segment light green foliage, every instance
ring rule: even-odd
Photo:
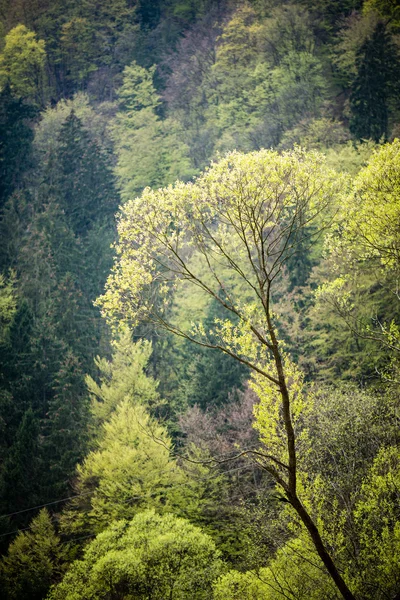
[[[286,55],[278,67],[271,71],[270,78],[270,92],[276,104],[282,125],[285,129],[293,125],[304,115],[313,115],[317,116],[325,95],[326,83],[322,73],[323,69],[322,64],[319,59],[309,52],[296,52],[292,51]]]
[[[368,15],[375,12],[381,17],[386,20],[387,20],[391,27],[396,28],[400,27],[400,8],[396,0],[365,0],[363,7],[363,14]]]
[[[374,152],[367,166],[361,170],[355,179],[350,193],[339,207],[336,226],[327,238],[326,245],[329,252],[330,280],[319,287],[318,295],[319,306],[329,306],[347,320],[350,328],[368,340],[380,341],[391,351],[398,349],[395,327],[398,322],[398,313],[399,309],[395,294],[399,263],[399,245],[400,241],[398,233],[400,186],[399,172],[400,166],[400,141],[396,140],[391,144],[387,144]]]
[[[292,241],[296,243],[303,234],[295,207],[308,212],[310,220],[322,220],[321,211],[339,190],[342,180],[324,168],[322,156],[298,151],[281,155],[270,150],[246,155],[233,153],[215,165],[194,184],[181,184],[156,192],[147,189],[140,198],[126,204],[119,225],[120,242],[117,249],[119,256],[102,302],[106,313],[112,317],[120,316],[134,322],[142,316],[156,316],[157,306],[153,305],[153,291],[148,295],[150,283],[157,288],[159,300],[167,306],[170,301],[170,281],[178,289],[197,289],[234,308],[241,320],[239,325],[227,320],[217,320],[212,333],[230,353],[246,356],[260,366],[267,360],[262,342],[258,346],[251,328],[255,327],[264,337],[263,308],[258,305],[254,287],[265,269],[270,277],[278,272]],[[218,262],[218,273],[214,270],[217,264],[205,248],[212,247]],[[199,341],[207,342],[207,337],[198,323]],[[253,238],[252,229],[260,226],[260,237]],[[211,223],[218,225],[213,235],[209,228]],[[197,249],[196,260],[191,260],[193,249]],[[158,256],[163,256],[162,265],[158,264]],[[222,298],[218,298],[222,287]]]
[[[78,480],[77,487],[79,492],[87,496],[82,501],[76,500],[80,511],[78,515],[72,510],[65,515],[65,529],[74,529],[87,528],[91,531],[102,531],[112,519],[129,518],[145,507],[153,506],[160,510],[164,510],[168,507],[171,496],[169,488],[184,482],[183,474],[170,455],[172,445],[165,428],[154,421],[143,406],[124,400],[118,406],[107,423],[103,424],[103,430],[96,450],[92,451],[78,468]]]
[[[193,184],[179,184],[159,191],[145,190],[141,197],[126,203],[119,222],[118,258],[102,301],[105,314],[112,318],[122,317],[132,323],[158,309],[152,304],[153,292],[148,296],[149,284],[156,285],[160,301],[167,305],[171,298],[169,282],[173,282],[175,286],[198,286],[206,294],[218,296],[221,286],[221,275],[227,306],[233,305],[242,317],[241,330],[236,330],[230,322],[217,323],[216,333],[228,337],[233,351],[236,334],[251,346],[253,340],[250,325],[262,328],[254,287],[263,269],[271,276],[278,272],[291,241],[296,242],[303,233],[296,208],[309,213],[309,220],[322,220],[321,212],[339,191],[345,180],[324,168],[323,156],[313,153],[307,154],[299,150],[280,155],[276,152],[266,150],[246,155],[233,152],[216,164]],[[213,248],[218,261],[219,274],[214,269],[214,259],[207,263],[207,247]],[[252,227],[256,223],[261,228],[259,237],[253,238]],[[199,253],[196,265],[189,262],[194,249]],[[209,229],[211,223],[218,224],[214,234]],[[162,264],[158,264],[157,255],[164,256]]]
[[[339,600],[341,596],[331,582],[318,556],[304,532],[291,540],[280,549],[266,568],[261,570],[263,581],[269,584],[269,596],[267,595],[265,600],[286,599],[299,600]]]
[[[263,444],[257,456],[261,465],[274,479],[310,534],[320,557],[343,595],[350,598],[351,593],[336,567],[309,513],[301,503],[298,473],[299,464],[308,450],[307,438],[299,427],[301,416],[311,403],[302,393],[302,375],[286,358],[282,345],[277,338],[278,307],[274,307],[272,291],[284,265],[301,245],[302,251],[317,233],[332,220],[331,205],[339,200],[348,179],[326,169],[322,155],[297,150],[281,154],[270,150],[247,154],[231,153],[211,168],[193,184],[182,184],[156,191],[146,189],[141,197],[127,203],[119,222],[118,257],[104,296],[100,300],[105,314],[113,321],[120,319],[133,323],[142,318],[150,319],[167,329],[198,344],[225,352],[253,370],[260,399],[260,424]],[[172,289],[179,290],[181,286],[196,287],[219,302],[233,316],[225,319],[216,318],[211,328],[202,321],[193,324],[190,331],[184,331],[172,322],[169,310]],[[195,269],[190,260],[195,250],[202,259],[200,268]]]
[[[240,74],[242,69],[254,63],[256,50],[257,39],[257,35],[259,31],[259,22],[257,24],[255,11],[249,5],[245,4],[241,7],[239,7],[230,20],[225,26],[220,37],[220,44],[217,50],[216,62],[213,68],[216,74],[223,74],[231,73],[236,80]]]
[[[120,105],[122,110],[117,114],[112,130],[118,160],[115,172],[119,181],[122,199],[126,201],[134,197],[147,186],[159,187],[173,182],[179,177],[191,176],[192,172],[187,155],[187,149],[179,137],[179,128],[177,123],[171,119],[161,120],[157,114],[159,100],[153,82],[154,68],[147,70],[133,63],[125,68],[123,84],[119,91]]]
[[[275,385],[260,374],[254,373],[250,384],[261,401],[254,407],[255,421],[254,426],[260,434],[260,440],[272,455],[284,464],[288,464],[287,443],[283,434],[284,424],[282,417],[281,399]],[[284,370],[289,382],[289,387],[291,398],[291,415],[299,456],[304,457],[309,453],[309,439],[308,434],[303,425],[304,420],[312,410],[313,404],[313,397],[309,392],[306,397],[303,383],[304,375],[288,356],[284,356]]]
[[[335,46],[334,47],[333,62],[339,70],[340,75],[344,84],[349,85],[357,74],[357,69],[356,58],[359,50],[367,38],[372,35],[374,29],[378,21],[377,16],[373,11],[363,18],[359,13],[355,13],[346,20],[344,26],[338,33]]]
[[[171,515],[159,516],[152,511],[148,511],[138,514],[131,522],[121,521],[117,522],[102,533],[86,548],[83,560],[74,562],[61,584],[54,588],[49,596],[49,600],[74,600],[93,599],[116,600],[122,597],[126,598],[164,600],[168,598],[172,600],[208,600],[211,595],[211,585],[222,569],[219,554],[212,540],[199,529],[183,519],[179,519]]]
[[[299,53],[304,52],[313,54],[315,49],[315,39],[313,33],[313,19],[310,14],[303,6],[293,3],[289,3],[271,7],[267,12],[267,17],[261,23],[260,33],[259,37],[262,51],[265,52],[271,65],[277,66],[281,60],[291,53]]]
[[[153,78],[155,71],[155,67],[146,70],[135,63],[125,67],[123,83],[118,92],[118,96],[127,117],[133,117],[137,111],[147,108],[155,109],[159,106],[160,102],[153,83]]]
[[[27,98],[40,105],[43,101],[44,67],[46,58],[45,47],[45,42],[42,40],[37,40],[34,32],[30,31],[23,25],[18,25],[7,34],[3,51],[0,55],[0,84],[2,88],[9,81],[12,90],[15,95],[20,97]]]
[[[3,274],[0,274],[0,344],[6,343],[8,331],[12,323],[17,309],[17,302],[15,290],[16,278],[15,273],[12,272],[10,277],[6,278]]]
[[[400,220],[400,139],[394,142],[376,150],[369,161],[368,166],[361,171],[355,180],[353,190],[346,203],[341,207],[339,227],[341,231],[340,235],[333,236],[330,246],[333,251],[349,253],[358,260],[364,261],[376,257],[386,271],[395,267],[399,260],[399,250],[400,242],[398,224]]]
[[[326,389],[317,391],[313,409],[304,422],[310,436],[310,450],[301,479],[302,497],[326,543],[332,550],[335,561],[345,573],[355,596],[371,600],[395,597],[399,583],[398,565],[399,547],[399,450],[396,444],[397,433],[395,407],[391,399],[364,392],[349,387],[342,390]],[[215,600],[276,600],[280,599],[303,600],[337,599],[341,597],[332,585],[307,535],[287,504],[278,518],[282,524],[289,520],[290,539],[282,544],[273,557],[259,569],[242,573],[232,571],[221,577],[214,587]]]
[[[250,571],[242,573],[233,570],[222,576],[214,586],[214,600],[337,600],[341,597],[333,587],[323,569],[318,557],[306,538],[302,536],[291,540],[281,548],[267,566],[255,571]]]
[[[320,474],[327,479],[325,495],[339,496],[345,505],[353,494],[357,496],[361,483],[380,448],[395,443],[396,437],[396,407],[397,401],[388,395],[382,396],[371,391],[359,390],[354,386],[343,385],[339,388],[321,388],[314,391],[315,399],[313,407],[305,422],[311,439],[311,448],[307,460],[306,472]]]
[[[370,140],[356,146],[353,142],[348,142],[344,144],[336,145],[324,151],[326,155],[328,166],[340,172],[345,172],[354,177],[362,168],[366,166],[371,156],[372,152],[376,149],[377,145],[371,140]]]
[[[267,600],[270,596],[268,586],[263,582],[261,573],[259,574],[248,572],[243,573],[233,570],[220,577],[214,587],[214,600]]]
[[[92,410],[95,418],[100,424],[108,419],[122,401],[126,401],[132,405],[141,404],[147,407],[153,405],[158,400],[157,385],[153,379],[144,373],[152,351],[150,343],[145,341],[132,342],[131,333],[127,330],[121,334],[120,339],[113,341],[113,354],[111,362],[104,358],[96,357],[95,363],[100,375],[100,383],[96,382],[91,376],[86,376],[86,383],[92,399]]]
[[[349,134],[342,123],[325,117],[311,119],[305,119],[296,124],[292,129],[288,130],[283,134],[280,146],[285,149],[299,145],[308,149],[325,150],[332,147],[334,148],[334,155],[338,152],[340,148],[339,144],[343,144],[349,140]]]
[[[375,599],[395,596],[398,591],[400,580],[398,565],[398,559],[400,555],[400,454],[397,446],[383,446],[378,453],[372,466],[363,483],[360,496],[355,508],[355,519],[359,532],[361,550],[357,567],[360,570],[358,584],[359,593],[363,593],[366,588],[370,590],[368,598]]]
[[[371,464],[370,457],[361,462],[361,471],[364,475],[360,483],[360,473],[355,473],[351,463],[352,452],[350,448],[338,447],[337,456],[349,452],[345,459],[350,467],[349,473],[344,474],[343,464],[337,465],[338,473],[332,478],[330,473],[314,478],[306,494],[319,528],[328,544],[334,549],[336,560],[341,566],[356,596],[360,596],[368,600],[379,600],[389,597],[395,597],[399,584],[398,559],[400,548],[399,511],[399,453],[398,446],[382,446],[378,451],[375,459]],[[363,443],[367,454],[371,454],[373,449],[368,443],[357,438]],[[353,451],[354,459],[358,461],[357,452]],[[368,462],[372,467],[367,469]],[[305,558],[303,554],[299,552],[300,556]]]
[[[274,8],[267,19],[257,19],[255,9],[245,5],[236,11],[224,28],[217,47],[215,64],[211,68],[215,80],[210,86],[209,107],[209,118],[221,132],[217,146],[218,150],[226,151],[234,148],[249,150],[278,144],[284,131],[293,126],[302,118],[312,116],[317,117],[326,91],[326,82],[322,72],[322,64],[314,54],[314,41],[311,31],[310,17],[306,11],[294,5]]]
[[[63,571],[63,562],[66,558],[66,552],[62,547],[59,539],[55,533],[49,513],[43,508],[38,515],[32,520],[28,531],[21,532],[10,544],[7,555],[3,557],[0,563],[0,580],[3,586],[3,591],[7,600],[38,600],[44,596],[52,584],[59,579]]]
[[[265,309],[267,302],[264,292],[278,275],[287,257],[301,240],[305,245],[312,231],[303,229],[303,219],[319,227],[329,216],[329,204],[339,193],[345,179],[326,169],[321,155],[296,150],[282,155],[270,150],[246,155],[233,153],[214,165],[194,184],[181,184],[158,191],[145,190],[141,197],[126,204],[119,223],[118,257],[105,294],[101,300],[105,314],[113,320],[120,318],[133,322],[143,318],[149,318],[177,333],[206,346],[221,350],[248,365],[256,374],[256,385],[261,401],[263,441],[277,461],[285,459],[285,435],[276,367],[269,354],[273,337],[272,329],[277,317],[271,304]],[[221,304],[226,310],[226,318],[215,318],[213,324],[196,321],[189,330],[182,330],[182,323],[176,324],[170,314],[171,285],[176,291],[198,289]],[[287,370],[291,400],[290,418],[297,424],[304,402],[301,391],[301,375],[287,357],[283,368]],[[299,450],[303,442],[299,434]],[[153,300],[156,293],[158,298],[157,305]],[[190,260],[196,251],[196,261]]]
[[[396,411],[398,402],[389,395],[379,395],[370,391],[362,391],[353,386],[342,385],[341,388],[321,388],[314,391],[315,400],[311,411],[305,418],[304,427],[308,432],[310,448],[303,467],[303,482],[305,494],[330,545],[345,545],[356,546],[357,528],[350,524],[353,520],[352,511],[366,484],[370,469],[381,448],[397,443]]]
[[[157,423],[147,412],[149,407],[160,406],[156,382],[144,373],[151,353],[150,342],[140,341],[133,344],[129,330],[124,330],[118,340],[113,342],[113,353],[111,361],[97,357],[95,362],[100,374],[99,384],[89,376],[86,381],[92,400],[92,414],[94,418],[95,448],[78,469],[77,489],[82,496],[75,499],[62,517],[64,530],[78,533],[103,530],[111,515],[117,518],[128,518],[147,506],[153,506],[159,511],[171,510],[196,522],[207,523],[209,532],[219,535],[218,527],[214,527],[207,516],[212,510],[211,505],[222,492],[223,477],[214,473],[209,467],[190,463],[179,466],[171,456],[172,444],[165,427]],[[200,459],[195,448],[191,450],[192,458]]]
[[[335,560],[344,572],[355,594],[369,600],[395,596],[394,591],[398,585],[398,573],[394,565],[398,556],[398,490],[399,462],[397,419],[398,401],[390,394],[384,395],[358,389],[352,386],[337,388],[322,388],[315,391],[315,402],[309,414],[305,416],[304,427],[308,432],[310,445],[308,454],[302,466],[301,484],[303,500],[328,546],[333,549]],[[307,557],[307,541],[302,532],[291,559],[296,563],[296,555],[300,558],[299,569],[304,560],[309,564],[315,562],[311,554]],[[292,532],[298,536],[298,526],[292,517]],[[290,557],[292,541],[283,549]],[[330,597],[323,595],[316,594],[315,598]]]

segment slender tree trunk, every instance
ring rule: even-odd
[[[317,552],[328,572],[345,600],[356,600],[354,595],[351,592],[339,572],[323,542],[317,527],[297,496],[288,498],[290,503],[296,511],[308,531]]]
[[[307,530],[311,538],[315,548],[320,558],[332,579],[345,600],[356,600],[338,570],[330,554],[326,548],[317,527],[308,512],[299,499],[297,493],[297,461],[295,439],[295,435],[291,415],[289,390],[286,383],[286,379],[282,357],[280,352],[279,345],[272,322],[269,311],[269,304],[266,304],[267,308],[266,312],[268,327],[273,349],[272,349],[279,382],[279,387],[282,400],[283,416],[286,431],[289,467],[288,472],[288,485],[285,491],[289,502],[296,511]]]

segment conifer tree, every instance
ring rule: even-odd
[[[29,121],[33,118],[35,111],[33,107],[23,103],[21,99],[17,99],[13,96],[10,86],[6,85],[0,92],[0,209],[2,209],[7,199],[15,189],[21,186],[23,174],[31,164],[31,147],[33,139],[33,133],[32,129],[29,125]]]
[[[62,572],[62,564],[66,558],[66,552],[62,547],[60,541],[55,532],[49,513],[43,508],[30,524],[29,531],[20,532],[10,545],[7,555],[0,561],[0,581],[2,585],[5,600],[41,600],[47,592],[51,584],[57,582]]]
[[[30,407],[25,413],[19,427],[13,444],[9,452],[6,460],[3,466],[0,482],[1,512],[8,512],[26,508],[27,498],[31,502],[37,502],[39,495],[39,490],[40,486],[38,477],[40,464],[39,451],[39,421]]]
[[[203,410],[218,407],[232,400],[237,390],[241,390],[245,379],[249,377],[248,369],[228,355],[217,352],[211,353],[207,349],[195,345],[186,340],[182,347],[182,353],[186,359],[181,358],[183,364],[188,364],[184,380],[180,382],[184,390],[186,405],[199,405]],[[205,321],[205,326],[211,328],[216,319],[223,319],[227,316],[220,303],[212,298]]]
[[[77,464],[83,457],[87,449],[89,416],[89,405],[83,382],[82,370],[78,360],[73,354],[71,350],[67,350],[62,358],[59,370],[54,376],[53,389],[53,396],[48,403],[48,411],[42,423],[42,434],[43,438],[41,452],[47,468],[43,478],[43,486],[48,497],[60,497],[68,487],[69,480],[73,475]]]
[[[350,130],[359,139],[372,139],[377,142],[382,138],[387,138],[388,132],[389,106],[390,100],[395,98],[398,87],[398,74],[400,67],[398,52],[384,24],[379,21],[371,37],[367,39],[358,51],[356,61],[357,75],[352,87],[350,102],[351,113]]]
[[[59,142],[54,165],[57,170],[56,189],[57,200],[64,211],[68,222],[74,232],[78,235],[86,234],[95,221],[101,221],[113,214],[117,206],[117,199],[112,174],[106,160],[99,147],[90,139],[79,118],[71,111],[60,132]]]

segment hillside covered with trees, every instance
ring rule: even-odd
[[[0,0],[0,597],[9,600],[400,600],[400,454],[399,450],[400,292],[400,6],[393,0]]]

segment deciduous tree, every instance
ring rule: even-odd
[[[52,590],[48,600],[82,600],[88,596],[106,600],[117,600],[122,597],[133,597],[139,600],[145,600],[150,597],[156,600],[183,600],[189,597],[195,600],[205,600],[210,598],[212,583],[219,573],[222,565],[213,541],[197,527],[172,515],[158,516],[152,510],[137,514],[131,521],[117,521],[98,536],[86,549],[83,559],[73,563],[62,582]]]
[[[117,114],[113,129],[113,135],[118,159],[116,167],[116,174],[119,180],[122,200],[126,200],[130,196],[138,193],[148,185],[156,187],[172,183],[179,177],[183,177],[193,174],[185,145],[180,139],[178,123],[171,119],[162,121],[157,114],[160,103],[153,82],[155,68],[145,69],[133,63],[125,68],[123,84],[118,93],[120,100],[121,111]]]
[[[271,475],[306,528],[320,558],[343,597],[350,600],[354,597],[334,563],[317,527],[302,501],[298,481],[299,462],[307,444],[301,429],[301,416],[307,405],[302,386],[302,375],[291,361],[278,339],[277,326],[278,307],[274,306],[274,285],[285,263],[299,247],[314,237],[329,219],[330,205],[340,192],[345,181],[324,167],[322,157],[314,153],[306,154],[300,150],[280,155],[270,150],[246,155],[232,153],[215,165],[193,184],[182,184],[158,191],[146,190],[141,197],[127,203],[119,222],[118,258],[101,302],[105,313],[112,319],[136,322],[140,319],[149,318],[171,331],[206,347],[217,349],[236,358],[253,372],[253,385],[260,398],[257,420],[263,446],[258,455],[263,468]],[[191,331],[184,331],[171,319],[168,308],[172,289],[194,287],[218,301],[225,310],[226,318],[216,320],[212,329],[207,331],[202,323],[194,324]],[[194,252],[201,260],[192,262]]]
[[[30,31],[23,25],[18,25],[7,34],[3,51],[0,57],[0,81],[3,88],[8,81],[15,96],[29,99],[40,106],[43,102],[44,78],[44,67],[46,58],[45,47],[45,42],[42,40],[37,40],[34,32]]]

